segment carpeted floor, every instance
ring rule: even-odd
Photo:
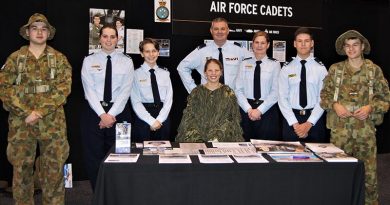
[[[381,205],[389,205],[390,203],[390,159],[390,154],[378,154],[378,170],[379,192],[380,196],[379,197]],[[74,188],[66,190],[66,205],[87,205],[91,204],[92,196],[92,191],[90,185],[88,181],[77,181],[72,184]],[[10,195],[2,190],[0,190],[0,205],[13,205],[13,200]],[[41,194],[35,194],[35,204],[38,205],[42,204],[41,201]]]

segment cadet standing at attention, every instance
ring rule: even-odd
[[[102,49],[98,52],[90,55],[84,59],[81,74],[85,97],[89,104],[83,110],[81,122],[81,131],[86,169],[93,189],[94,189],[100,164],[108,151],[114,145],[115,139],[115,123],[125,121],[130,122],[130,117],[129,98],[132,86],[134,74],[134,69],[132,59],[128,56],[115,50],[118,39],[118,33],[115,27],[111,25],[104,25],[100,31],[100,42]]]
[[[295,33],[294,46],[297,51],[297,56],[284,64],[279,76],[279,93],[278,104],[284,117],[282,128],[282,134],[283,140],[290,141],[321,142],[327,142],[325,124],[325,119],[323,115],[324,111],[319,105],[320,97],[320,92],[322,88],[323,80],[327,74],[325,66],[316,58],[310,56],[310,52],[314,45],[312,33],[309,29],[301,27],[297,29]]]
[[[338,37],[335,44],[336,48],[336,52],[340,55],[346,55],[347,59],[332,65],[329,70],[329,74],[324,81],[324,87],[321,93],[321,100],[320,104],[327,112],[327,126],[331,131],[331,142],[342,149],[347,153],[363,161],[365,165],[365,205],[374,205],[378,204],[378,199],[377,176],[376,170],[377,166],[376,156],[377,150],[375,132],[376,132],[375,125],[380,125],[383,121],[383,114],[388,111],[390,100],[390,95],[388,83],[384,77],[381,68],[370,60],[364,58],[364,54],[369,54],[371,48],[367,39],[361,34],[354,30],[349,30]]]
[[[223,73],[220,78],[220,82],[227,85],[234,90],[235,81],[239,68],[240,62],[246,57],[250,56],[250,52],[242,47],[238,44],[227,40],[229,29],[227,20],[223,18],[217,18],[212,21],[210,31],[213,38],[213,42],[201,45],[185,57],[180,63],[177,68],[178,72],[185,87],[189,94],[196,86],[196,85],[191,75],[192,70],[196,69],[201,76],[201,84],[205,84],[207,81],[203,70],[205,64],[208,59],[218,59],[221,63],[223,67]]]
[[[278,79],[281,67],[279,62],[277,60],[268,57],[266,52],[270,45],[270,39],[268,34],[262,30],[254,34],[252,42],[253,53],[251,57],[246,58],[242,61],[236,82],[235,91],[240,107],[240,111],[242,119],[241,123],[244,133],[244,137],[246,141],[253,139],[280,140],[279,128],[279,114],[277,105],[278,95]]]
[[[132,129],[132,135],[135,141],[141,142],[147,140],[169,140],[170,136],[170,126],[169,113],[172,105],[173,97],[173,91],[169,72],[164,68],[157,65],[157,61],[159,54],[159,46],[158,42],[150,38],[146,38],[140,43],[139,47],[141,55],[144,59],[144,63],[135,71],[133,88],[131,92],[131,100],[133,109],[137,116],[136,115]]]
[[[51,40],[55,34],[55,28],[51,26],[44,15],[35,12],[29,19],[28,23],[20,28],[20,34],[24,39],[29,40],[29,45],[23,46],[17,51],[11,54],[0,71],[0,98],[3,102],[3,106],[9,113],[9,128],[7,153],[8,159],[13,166],[13,196],[16,205],[34,204],[34,190],[33,169],[36,153],[37,144],[39,144],[40,154],[40,161],[37,165],[41,171],[42,200],[44,205],[51,205],[64,204],[64,188],[63,167],[69,153],[69,146],[67,141],[65,116],[63,106],[66,102],[66,98],[70,94],[72,69],[67,59],[62,53],[47,45],[47,40]]]

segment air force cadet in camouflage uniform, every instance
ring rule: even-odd
[[[349,154],[365,162],[366,205],[378,204],[378,199],[376,169],[376,153],[377,151],[375,133],[376,132],[375,125],[381,124],[383,120],[383,114],[389,109],[390,96],[388,83],[384,77],[381,69],[370,60],[364,59],[363,54],[369,54],[370,50],[370,45],[367,39],[358,32],[354,30],[349,30],[338,37],[336,41],[336,50],[339,55],[347,55],[348,58],[344,61],[332,65],[329,70],[329,74],[324,81],[324,87],[321,93],[321,107],[327,111],[327,126],[331,131],[331,142],[340,147]]]
[[[66,125],[63,107],[70,92],[71,86],[71,66],[64,55],[46,44],[46,41],[52,39],[55,34],[55,28],[51,26],[44,15],[36,13],[30,17],[28,23],[20,28],[20,34],[26,39],[30,41],[29,45],[23,47],[10,55],[0,72],[0,97],[4,104],[4,108],[9,112],[9,126],[7,154],[9,160],[13,166],[13,194],[16,204],[34,204],[33,194],[34,190],[33,179],[33,168],[37,143],[39,143],[41,158],[39,165],[41,172],[41,182],[43,193],[43,204],[64,204],[63,166],[69,152],[69,147],[66,135]]]
[[[201,45],[185,57],[180,63],[177,68],[178,72],[185,87],[189,94],[196,86],[196,85],[191,75],[192,70],[196,69],[201,76],[201,84],[205,84],[207,80],[204,74],[204,66],[207,60],[212,58],[217,59],[222,63],[223,69],[223,74],[220,79],[221,83],[228,85],[230,88],[234,89],[234,82],[238,73],[240,64],[242,60],[250,55],[249,51],[239,46],[240,45],[226,39],[228,38],[229,30],[227,20],[223,18],[217,18],[212,21],[210,32],[213,38],[213,42]]]

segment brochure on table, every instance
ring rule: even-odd
[[[233,156],[237,163],[268,163],[268,159],[267,161],[261,154],[245,154],[241,155],[233,155]]]
[[[160,154],[159,157],[159,163],[162,164],[166,163],[173,164],[191,163],[192,163],[191,159],[190,159],[189,155],[179,154]]]
[[[139,158],[139,154],[117,154],[111,153],[106,159],[104,162],[107,163],[133,163],[137,162],[138,158]]]

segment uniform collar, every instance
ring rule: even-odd
[[[149,72],[149,71],[151,68],[146,62],[144,62],[141,66],[142,69],[148,72]],[[153,69],[157,70],[158,66],[157,63],[156,65],[152,67]]]
[[[104,58],[107,58],[108,54],[106,53],[102,50],[100,50],[99,52],[99,56],[100,55],[104,56]],[[111,57],[111,59],[115,57],[118,53],[115,49],[111,54],[109,54]]]
[[[300,58],[298,54],[295,59],[299,62],[302,60],[306,60],[306,62],[308,62],[314,59],[312,56],[307,57],[309,58],[304,59]]]
[[[227,40],[223,46],[221,47],[218,46],[215,42],[216,41],[212,41],[210,45],[216,48],[223,48],[229,45],[230,44],[234,43],[232,42],[228,40]]]

